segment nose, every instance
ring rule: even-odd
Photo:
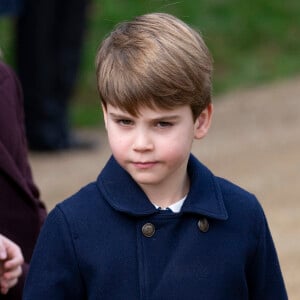
[[[136,151],[142,152],[149,151],[153,150],[154,146],[152,139],[149,133],[146,132],[146,130],[140,130],[138,131],[137,131],[134,139],[133,150]]]

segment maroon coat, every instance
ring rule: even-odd
[[[35,243],[42,224],[46,216],[46,210],[44,205],[39,199],[39,192],[33,181],[28,159],[27,154],[27,146],[25,134],[22,92],[18,79],[12,70],[5,63],[0,62],[0,233],[6,236],[15,242],[21,247],[25,260],[23,275],[17,286],[11,289],[5,297],[0,295],[0,299],[11,299],[16,300],[21,299],[22,288]]]

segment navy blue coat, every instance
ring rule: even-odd
[[[238,299],[277,300],[287,299],[286,293],[276,253],[263,211],[255,197],[249,193],[223,179],[216,177],[191,155],[188,166],[188,171],[191,181],[190,191],[179,215],[156,210],[143,192],[127,173],[111,158],[99,176],[97,181],[86,186],[70,198],[60,204],[51,212],[41,233],[34,253],[25,289],[24,300],[96,299],[165,300],[187,299],[224,300]],[[148,224],[148,230],[144,230],[144,224]]]

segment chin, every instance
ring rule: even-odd
[[[132,176],[132,177],[137,184],[142,185],[153,185],[158,184],[158,181],[156,177],[155,179],[148,176]]]

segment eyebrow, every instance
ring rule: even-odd
[[[174,121],[178,120],[180,117],[180,115],[162,115],[155,118],[149,120],[152,121],[159,121],[161,120]],[[109,114],[111,117],[116,119],[121,118],[137,118],[128,114],[116,113],[110,112]]]
[[[162,120],[171,121],[175,121],[179,119],[180,117],[180,115],[162,115],[162,116],[152,119],[152,121],[158,121]]]

